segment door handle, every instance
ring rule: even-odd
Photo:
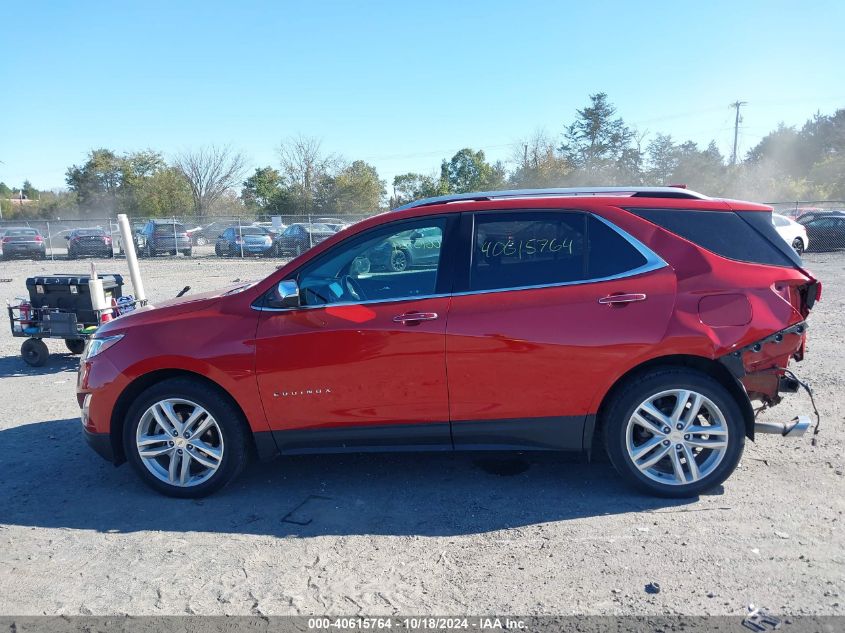
[[[422,321],[436,320],[438,318],[438,314],[433,312],[409,312],[394,317],[393,321],[397,323],[412,324]]]
[[[598,304],[608,305],[612,307],[615,306],[623,306],[627,304],[646,300],[647,295],[643,293],[621,293],[617,294],[612,294],[598,299]]]

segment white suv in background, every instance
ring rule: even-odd
[[[772,213],[772,221],[778,234],[800,255],[808,248],[809,242],[806,230],[804,226],[785,216]]]

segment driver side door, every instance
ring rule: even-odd
[[[277,444],[283,453],[346,450],[382,450],[408,447],[451,448],[445,358],[445,328],[450,302],[451,278],[445,250],[425,264],[397,271],[379,265],[383,249],[391,247],[411,230],[432,229],[446,239],[457,229],[456,216],[438,216],[418,220],[394,222],[353,236],[305,263],[295,275],[300,291],[300,307],[279,309],[262,308],[256,343],[256,372],[261,399]],[[450,241],[441,238],[442,247]]]

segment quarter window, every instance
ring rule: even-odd
[[[646,264],[647,260],[637,249],[616,231],[591,215],[575,211],[565,212],[522,212],[498,214],[480,214],[476,216],[470,279],[470,291],[492,290],[578,282],[602,279],[634,270]]]

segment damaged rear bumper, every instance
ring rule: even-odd
[[[803,321],[768,336],[756,342],[731,352],[718,359],[743,386],[752,401],[758,400],[767,406],[774,406],[781,401],[780,393],[793,393],[797,391],[800,383],[785,370],[790,360],[801,361],[804,357],[808,324]]]
[[[733,351],[717,360],[724,365],[743,387],[750,401],[761,401],[764,408],[776,405],[780,402],[782,393],[796,393],[800,387],[805,387],[810,397],[817,420],[818,414],[809,386],[798,379],[787,367],[790,360],[800,361],[804,357],[808,324],[802,321],[783,330],[774,333],[754,343]],[[749,434],[751,440],[757,433],[776,434],[785,437],[795,438],[803,436],[810,426],[810,418],[805,415],[799,415],[787,422],[766,422],[755,420]],[[819,432],[817,423],[814,434]]]

